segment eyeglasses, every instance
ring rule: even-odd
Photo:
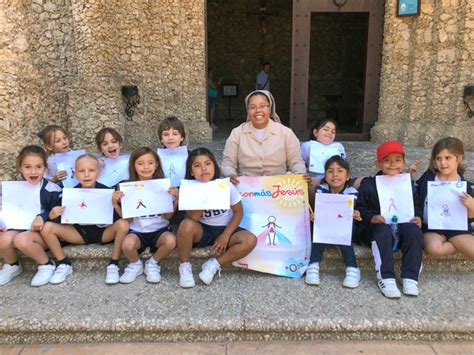
[[[258,106],[252,105],[248,106],[248,110],[251,111],[256,111],[257,109],[259,110],[263,110],[271,106],[268,104],[263,104]]]

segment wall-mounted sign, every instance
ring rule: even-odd
[[[222,87],[222,96],[225,97],[234,97],[238,96],[238,85],[234,84],[223,84]]]
[[[397,16],[418,16],[420,12],[420,4],[421,0],[397,0]]]

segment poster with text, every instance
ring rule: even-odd
[[[311,248],[311,240],[309,214],[307,185],[300,175],[284,175],[280,176],[248,177],[244,176],[239,177],[240,183],[237,187],[242,196],[242,202],[244,210],[244,216],[240,225],[253,233],[257,236],[257,246],[249,255],[233,263],[234,266],[289,277],[298,278],[302,276],[308,266]]]

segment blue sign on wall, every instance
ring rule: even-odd
[[[419,15],[420,9],[420,1],[422,0],[398,0],[397,9],[397,16],[408,16],[412,15],[416,16]]]

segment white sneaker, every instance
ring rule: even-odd
[[[347,267],[345,273],[346,271],[345,277],[343,281],[343,286],[349,288],[355,288],[359,286],[359,283],[361,279],[361,273],[359,268],[353,267]]]
[[[109,264],[107,267],[106,272],[106,276],[105,283],[108,284],[115,284],[119,282],[119,268],[117,265],[113,264]]]
[[[413,296],[418,296],[419,294],[418,282],[412,279],[404,278],[402,280],[403,290],[403,294]]]
[[[22,269],[21,265],[16,265],[4,264],[2,269],[0,271],[0,285],[4,285],[11,281],[13,278],[21,274],[22,273]]]
[[[120,283],[124,283],[127,284],[133,282],[139,276],[143,274],[143,264],[141,260],[136,261],[138,262],[133,263],[129,263],[127,267],[125,269],[123,275],[119,278]]]
[[[305,282],[310,285],[320,285],[319,268],[320,266],[318,262],[312,262],[308,267],[306,271]]]
[[[56,269],[49,282],[52,284],[59,284],[65,281],[66,277],[72,274],[73,270],[71,265],[63,264],[59,264],[56,268]]]
[[[184,288],[190,288],[195,286],[195,281],[192,272],[192,267],[190,263],[186,262],[179,265],[179,273],[180,277],[179,280],[179,285]]]
[[[31,286],[36,287],[45,285],[49,283],[56,269],[56,266],[51,264],[47,264],[45,265],[40,265],[39,264],[37,273],[36,273],[31,281]]]
[[[215,258],[213,258],[203,263],[202,267],[202,271],[199,274],[199,278],[207,285],[209,285],[212,281],[216,272],[218,272],[220,277],[221,266]]]
[[[382,279],[378,280],[378,286],[381,291],[385,297],[390,298],[400,298],[401,294],[396,284],[396,280],[394,278],[391,278],[387,279]]]
[[[158,283],[161,281],[161,277],[160,272],[161,268],[160,267],[155,260],[154,261],[152,257],[145,263],[145,267],[144,272],[146,276],[146,281],[152,283]]]

